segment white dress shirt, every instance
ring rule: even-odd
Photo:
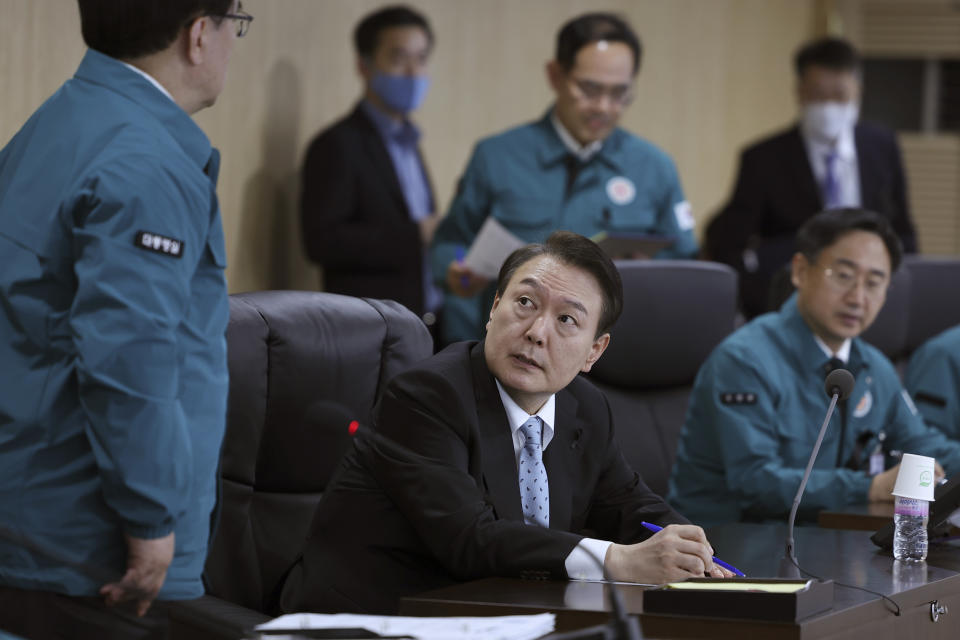
[[[604,580],[603,569],[591,558],[596,558],[602,565],[611,542],[584,537],[565,559],[565,567],[569,578],[579,580]],[[519,467],[519,459],[525,440],[520,428],[531,416],[516,403],[506,392],[499,381],[495,381],[511,429],[517,467]],[[555,393],[544,404],[535,415],[543,422],[542,447],[544,451],[553,439],[555,419]],[[516,496],[519,500],[519,483]]]
[[[551,115],[550,120],[565,147],[582,162],[586,162],[599,152],[603,144],[603,140],[596,140],[586,145],[581,145],[563,125],[557,117],[555,111]]]
[[[845,339],[841,346],[835,354],[820,337],[814,334],[814,338],[817,344],[828,358],[836,357],[844,363],[847,364],[849,360],[850,352],[852,343],[851,339]]]
[[[125,66],[143,77],[147,80],[165,95],[172,100],[174,100],[172,96],[167,89],[160,84],[156,79],[141,69],[122,61],[119,62]]]

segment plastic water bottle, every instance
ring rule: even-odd
[[[927,530],[929,502],[924,500],[895,496],[895,513],[894,517],[895,527],[893,550],[894,558],[901,561],[916,562],[924,561],[927,556],[928,543]]]

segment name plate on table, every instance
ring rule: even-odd
[[[643,597],[643,615],[669,615],[782,622],[794,622],[832,608],[834,599],[834,585],[832,581],[740,578],[725,579],[697,578],[669,584],[645,591]]]

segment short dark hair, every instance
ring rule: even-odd
[[[76,0],[80,7],[80,30],[87,46],[113,58],[129,60],[161,51],[173,44],[182,29],[201,16],[222,16],[229,12],[232,0],[132,0]]]
[[[354,31],[354,44],[357,54],[363,57],[369,57],[374,54],[378,45],[381,32],[387,29],[397,27],[413,26],[422,28],[426,34],[431,48],[434,43],[434,36],[427,19],[420,13],[404,5],[393,5],[382,8],[367,15],[359,22]]]
[[[631,50],[633,55],[633,74],[637,75],[641,62],[642,48],[638,37],[625,20],[615,14],[602,12],[595,12],[581,15],[565,23],[557,35],[555,59],[564,71],[569,72],[574,66],[577,53],[584,47],[594,42],[604,41],[625,43]]]
[[[869,210],[858,208],[840,208],[821,212],[806,222],[799,230],[797,236],[797,250],[804,255],[810,263],[816,262],[821,252],[826,248],[832,245],[842,236],[853,231],[866,231],[878,235],[886,247],[891,265],[891,273],[896,271],[900,264],[902,256],[902,244],[887,218]]]
[[[599,336],[610,329],[620,316],[623,304],[623,289],[620,275],[615,265],[596,243],[581,235],[567,231],[554,231],[547,239],[545,243],[530,244],[520,248],[511,253],[502,266],[498,275],[497,296],[502,297],[514,273],[524,264],[534,258],[541,256],[550,256],[565,264],[578,268],[592,275],[600,286],[602,297],[602,306],[596,336]]]
[[[802,76],[808,67],[815,66],[822,67],[835,71],[859,71],[860,63],[859,57],[854,47],[847,41],[843,39],[830,37],[825,37],[810,42],[802,46],[795,55],[794,63],[797,76]]]

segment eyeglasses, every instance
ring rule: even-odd
[[[237,22],[237,37],[240,38],[244,37],[249,30],[250,24],[254,18],[248,13],[243,10],[242,3],[237,3],[237,11],[234,13],[221,14],[219,17],[233,20]]]
[[[868,297],[877,298],[881,296],[886,292],[889,282],[889,278],[875,273],[869,272],[863,275],[856,268],[842,265],[835,267],[824,267],[823,271],[829,283],[840,293],[846,293],[852,290],[862,282],[863,290]]]
[[[606,95],[612,103],[620,107],[628,105],[633,99],[632,84],[614,85],[608,85],[588,80],[570,78],[578,94],[577,98],[592,102],[596,102],[602,99]]]

